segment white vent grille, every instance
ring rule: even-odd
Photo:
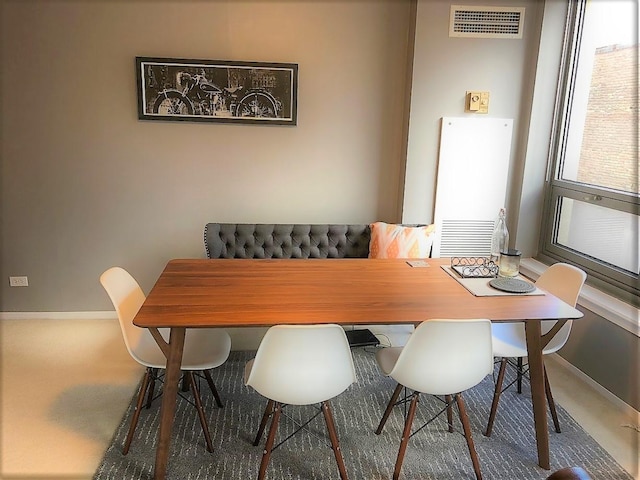
[[[524,21],[525,7],[509,7],[469,6],[451,5],[449,37],[497,38],[506,38],[513,39],[522,38],[522,32]]]
[[[491,239],[494,226],[494,222],[490,220],[486,221],[474,220],[443,220],[441,226],[441,233],[440,256],[444,257],[463,256],[489,256],[491,249]]]

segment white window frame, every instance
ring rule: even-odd
[[[638,275],[566,247],[556,241],[558,232],[559,207],[562,197],[636,215],[640,212],[639,196],[597,186],[561,179],[560,175],[566,149],[568,121],[571,113],[573,89],[577,71],[577,64],[587,0],[569,0],[569,4],[555,110],[545,193],[545,201],[538,258],[546,262],[565,261],[581,267],[589,274],[589,283],[613,295],[638,306],[640,292]]]

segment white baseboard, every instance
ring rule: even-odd
[[[117,320],[117,315],[115,311],[86,311],[84,312],[0,312],[0,321],[8,320]],[[383,346],[403,346],[414,328],[412,324],[399,324],[397,325],[344,325],[345,329],[369,328],[379,339]],[[256,350],[267,328],[257,328],[243,327],[226,329],[232,338],[232,350]]]
[[[549,355],[549,359],[555,363],[561,368],[587,385],[594,390],[626,415],[632,418],[636,419],[636,425],[640,420],[640,412],[625,402],[572,364],[558,354],[554,353]]]
[[[105,319],[117,319],[117,315],[115,311],[89,311],[85,312],[0,312],[0,320],[69,320],[84,319],[88,320]]]

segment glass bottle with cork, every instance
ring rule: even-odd
[[[503,251],[507,251],[509,247],[509,234],[506,223],[506,212],[505,208],[501,208],[499,212],[498,217],[494,224],[494,229],[492,235],[490,258],[490,261],[497,265],[499,261],[501,252]]]
[[[519,274],[519,268],[521,252],[515,249],[509,249],[509,234],[506,225],[506,212],[503,207],[499,213],[497,221],[496,221],[492,238],[491,259],[495,264],[499,264],[498,276],[510,278],[515,277]]]

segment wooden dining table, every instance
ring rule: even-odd
[[[580,318],[583,313],[548,293],[533,295],[474,296],[441,267],[449,264],[449,259],[427,259],[423,262],[412,262],[400,259],[176,259],[169,261],[134,319],[134,325],[149,329],[167,358],[167,363],[154,474],[156,480],[166,478],[171,434],[175,412],[186,328],[268,327],[278,324],[306,324],[335,323],[343,325],[402,324],[417,323],[434,318],[486,318],[494,322],[524,321],[526,336],[538,459],[541,468],[550,469],[548,433],[542,350],[566,320]],[[560,319],[553,330],[542,336],[541,320]],[[157,329],[170,328],[170,340],[166,342]]]

